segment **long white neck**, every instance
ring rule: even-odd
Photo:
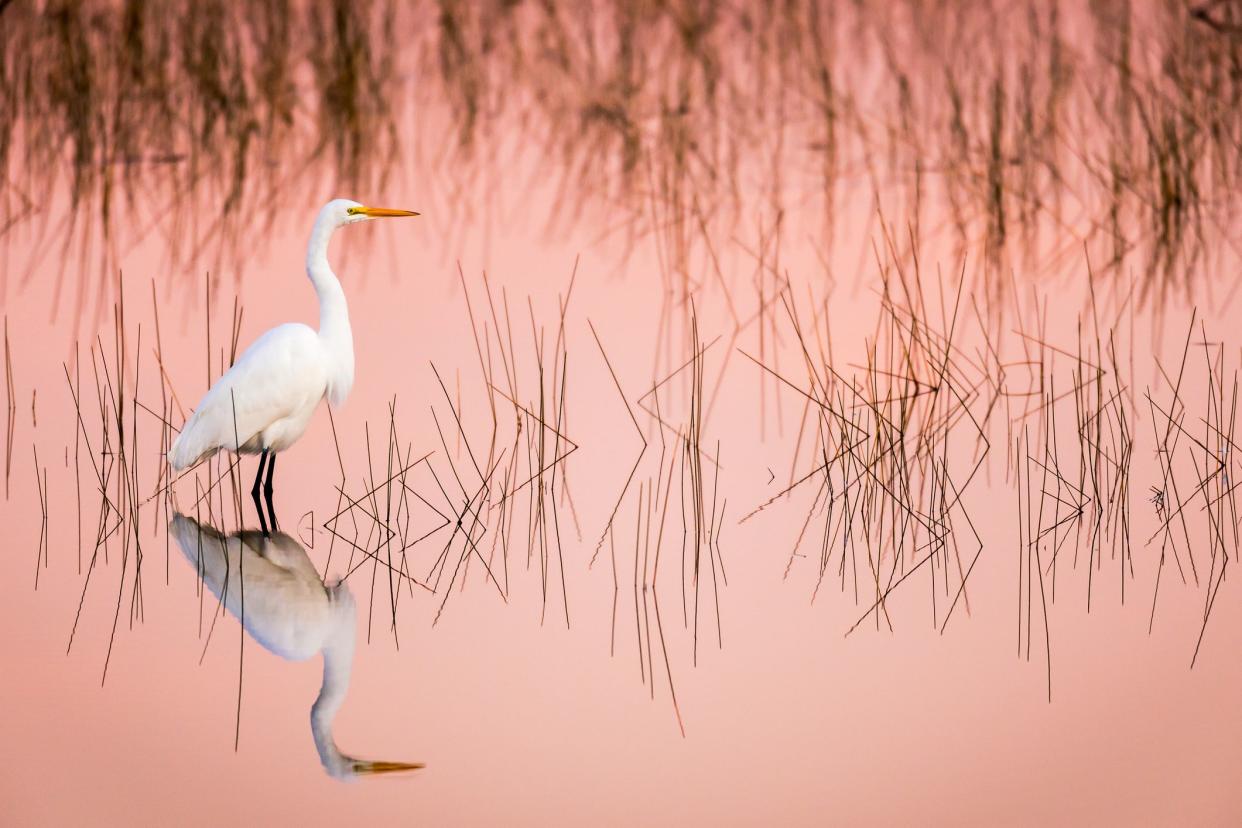
[[[313,228],[308,246],[306,263],[308,276],[317,294],[320,308],[319,336],[332,361],[328,391],[329,400],[335,405],[342,404],[352,386],[354,371],[353,341],[347,303],[341,284],[332,270],[327,257],[329,242],[338,225],[331,215],[325,211],[320,214]]]
[[[340,778],[349,777],[353,772],[354,759],[344,754],[338,749],[333,736],[333,723],[349,688],[355,644],[354,612],[338,612],[337,627],[331,632],[323,650],[323,679],[319,694],[311,708],[311,725],[313,738],[323,766],[332,776]]]

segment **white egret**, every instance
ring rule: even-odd
[[[183,553],[211,591],[235,617],[243,618],[246,631],[265,648],[286,660],[301,661],[323,653],[322,687],[309,712],[313,739],[325,770],[335,778],[349,779],[357,776],[420,769],[422,764],[364,760],[345,755],[337,747],[331,727],[349,687],[356,639],[356,611],[353,596],[344,582],[325,586],[299,541],[284,533],[237,532],[226,537],[213,528],[176,513],[169,526]]]
[[[252,494],[263,525],[259,493],[266,463],[267,477],[264,488],[270,512],[275,454],[291,446],[304,432],[316,407],[325,396],[333,407],[341,405],[350,392],[355,374],[352,333],[344,292],[326,257],[329,241],[338,227],[377,218],[420,215],[413,211],[368,207],[350,200],[336,199],[326,204],[318,214],[307,246],[306,271],[318,296],[320,311],[319,331],[301,323],[287,323],[271,329],[258,338],[210,388],[184,426],[167,455],[174,470],[186,469],[223,449],[237,453],[261,454]]]

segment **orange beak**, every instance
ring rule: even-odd
[[[372,207],[359,207],[356,212],[373,218],[380,217],[401,217],[416,216],[420,215],[418,212],[396,209]]]
[[[372,775],[407,772],[420,769],[426,766],[421,763],[412,763],[385,761],[356,761],[354,765],[354,772],[360,775]]]

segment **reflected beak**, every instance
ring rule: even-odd
[[[372,207],[362,207],[357,209],[357,212],[371,218],[386,217],[399,217],[416,216],[420,215],[418,212],[396,209]]]
[[[359,775],[372,775],[407,772],[424,768],[424,763],[411,763],[384,761],[357,761],[354,765],[354,772]]]

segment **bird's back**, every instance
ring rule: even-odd
[[[263,430],[278,421],[317,404],[326,391],[328,372],[318,333],[304,324],[288,323],[269,330],[247,348],[230,369],[213,384],[179,434],[169,453],[169,460],[174,469],[184,469],[210,456],[220,449],[243,452],[257,452],[266,448],[259,443]]]

